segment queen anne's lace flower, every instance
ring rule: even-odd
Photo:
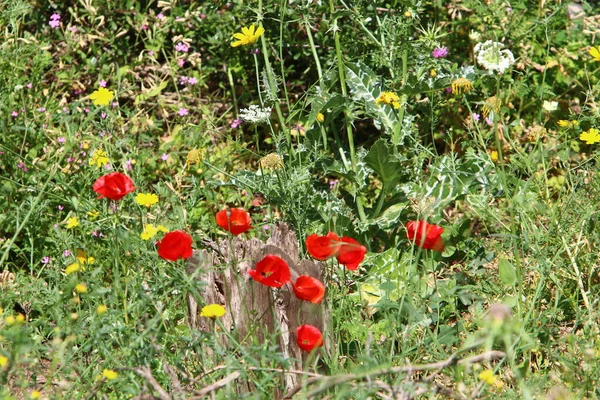
[[[266,122],[270,117],[272,109],[269,107],[261,108],[257,105],[251,105],[246,109],[241,109],[239,115],[241,119],[247,122],[254,123],[259,123]]]
[[[515,63],[514,57],[511,51],[504,48],[504,44],[489,40],[485,42],[477,44],[474,49],[478,63],[484,68],[492,72],[495,71],[502,73]]]

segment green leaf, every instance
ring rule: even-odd
[[[168,83],[167,81],[163,81],[157,86],[152,87],[152,88],[145,92],[140,94],[135,97],[134,105],[138,105],[143,102],[152,97],[154,97],[160,95],[162,91],[163,90],[167,87]]]
[[[364,159],[365,163],[377,173],[382,181],[384,186],[384,190],[388,191],[393,188],[396,183],[401,179],[401,165],[394,155],[392,151],[384,139],[379,139],[371,148]]]
[[[514,285],[517,280],[516,270],[514,266],[506,259],[502,259],[499,263],[499,275],[502,282],[506,285]]]

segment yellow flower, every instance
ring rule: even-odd
[[[81,263],[80,262],[76,262],[67,266],[65,270],[65,274],[69,275],[70,274],[77,272],[83,269],[83,267]]]
[[[325,118],[324,114],[323,114],[319,112],[318,114],[317,112],[316,118],[317,122],[322,123],[324,122]]]
[[[6,325],[10,326],[15,324],[16,322],[16,318],[14,316],[10,315],[6,317],[5,316],[5,321]]]
[[[30,399],[40,399],[42,395],[41,392],[37,391],[38,390],[33,390],[30,394]]]
[[[474,87],[472,83],[466,78],[462,77],[453,81],[451,85],[452,91],[452,92],[456,94],[467,93],[474,89]]]
[[[589,131],[583,132],[579,135],[580,140],[585,141],[587,145],[588,144],[591,144],[600,143],[600,132],[599,130],[594,128],[590,128]]]
[[[99,105],[105,106],[109,104],[110,102],[114,97],[114,93],[106,88],[100,87],[100,88],[92,93],[89,97],[93,102],[94,105],[101,106]]]
[[[100,214],[100,212],[95,210],[91,211],[86,213],[92,220],[97,218]]]
[[[230,44],[233,47],[237,47],[241,45],[250,45],[255,43],[261,35],[265,32],[264,28],[260,25],[255,31],[255,25],[253,24],[249,27],[242,27],[242,32],[233,34],[233,37],[239,40]]]
[[[69,275],[69,274],[80,271],[85,269],[84,264],[95,264],[95,257],[87,257],[84,251],[78,248],[77,252],[76,261],[73,263],[67,266],[65,270],[65,274]]]
[[[430,75],[433,79],[434,78],[437,76],[437,73],[435,69],[431,69],[430,71]]]
[[[101,315],[107,312],[108,309],[106,305],[101,304],[101,305],[98,306],[96,310],[97,314]]]
[[[595,61],[600,61],[600,46],[596,47],[594,47],[592,46],[589,51],[589,54],[593,57]]]
[[[84,283],[80,283],[75,286],[75,288],[76,292],[81,293],[86,293],[87,291],[87,285]]]
[[[80,224],[77,217],[72,217],[67,220],[67,224],[66,228],[69,229],[71,229],[80,226]]]
[[[8,363],[9,359],[8,358],[4,356],[0,356],[0,367],[4,367]]]
[[[100,149],[94,151],[89,161],[89,165],[96,165],[97,168],[102,168],[106,166],[106,165],[110,163],[110,159],[108,158],[107,153]]]
[[[200,150],[195,148],[191,150],[190,150],[186,157],[186,162],[188,165],[192,165],[200,163],[202,154]]]
[[[482,107],[482,113],[484,117],[488,117],[491,111],[492,112],[499,113],[501,106],[501,100],[496,97],[498,96],[492,96],[486,100]]]
[[[483,371],[478,375],[479,379],[489,385],[493,385],[497,387],[501,387],[502,386],[502,382],[498,380],[496,376],[494,376],[494,374],[493,370],[489,369]]]
[[[222,306],[218,304],[211,304],[202,308],[200,316],[202,317],[215,318],[223,316],[226,312],[225,308]]]
[[[399,101],[400,99],[398,95],[392,92],[382,92],[379,96],[375,101],[376,104],[380,104],[382,103],[392,105],[395,109],[399,109],[401,105]]]
[[[135,202],[139,205],[150,207],[158,202],[159,200],[158,196],[156,194],[146,193],[138,193],[135,198]]]
[[[561,127],[574,127],[579,125],[579,122],[575,120],[572,121],[568,120],[560,120],[556,123]]]
[[[165,233],[169,232],[169,229],[163,225],[158,225],[157,228],[159,231]]]
[[[72,313],[71,314],[70,318],[74,321],[78,320],[79,316],[78,313],[74,312]]]
[[[494,150],[492,152],[491,150],[490,157],[493,162],[494,162],[498,161],[499,157],[498,151]]]
[[[259,160],[260,167],[264,170],[275,170],[283,168],[284,164],[281,156],[275,153],[270,153]]]
[[[25,322],[25,316],[23,314],[19,313],[16,317],[16,319],[15,317],[17,323],[21,323]]]
[[[118,373],[116,371],[109,369],[104,369],[102,373],[102,376],[108,380],[113,380],[117,378],[118,377]]]
[[[152,224],[146,224],[148,225],[144,225],[144,229],[140,236],[142,240],[149,240],[156,235],[159,231],[158,227],[156,227]]]

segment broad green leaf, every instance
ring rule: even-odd
[[[499,263],[499,275],[502,282],[506,285],[514,285],[517,281],[517,276],[515,267],[506,259],[502,259]]]
[[[384,139],[379,139],[371,148],[364,159],[365,163],[377,173],[382,181],[384,186],[384,190],[388,191],[394,187],[397,184],[401,177],[402,166],[394,156],[392,151]]]

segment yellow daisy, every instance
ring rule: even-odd
[[[114,97],[114,93],[111,91],[103,87],[100,87],[89,96],[89,97],[93,102],[94,105],[101,106],[105,106],[109,104]]]
[[[77,217],[72,217],[67,220],[67,224],[66,228],[69,229],[71,229],[80,226],[80,224]]]
[[[589,54],[593,57],[595,61],[600,61],[600,46],[596,47],[591,47],[589,51]]]
[[[594,128],[590,128],[589,131],[582,132],[579,137],[579,139],[586,142],[586,144],[591,144],[600,143],[600,132],[599,130]]]
[[[230,44],[233,47],[237,47],[241,45],[251,45],[255,43],[261,35],[265,32],[264,28],[260,25],[256,30],[254,23],[249,27],[242,27],[242,32],[233,34],[233,37],[238,40]]]
[[[92,154],[89,161],[89,165],[96,165],[97,168],[102,168],[106,166],[106,165],[110,163],[110,159],[108,157],[106,152],[100,149],[98,149]]]
[[[139,205],[150,207],[155,204],[158,203],[159,199],[157,195],[156,194],[146,193],[138,193],[135,198],[135,202]]]
[[[202,317],[215,318],[223,316],[226,312],[225,308],[222,306],[218,304],[211,304],[202,308],[200,316]]]

